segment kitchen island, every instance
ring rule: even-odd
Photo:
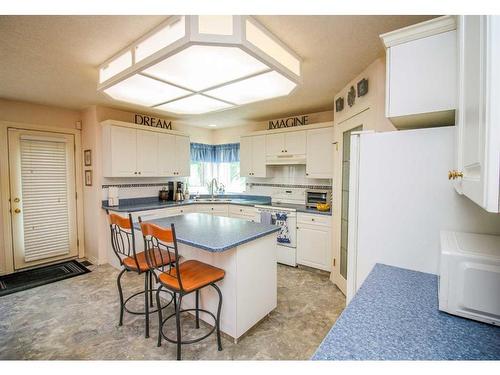
[[[276,232],[280,229],[275,226],[249,222],[244,220],[198,213],[190,213],[185,215],[160,218],[147,221],[163,227],[170,227],[171,223],[175,224],[179,254],[185,259],[195,259],[225,270],[225,279],[218,283],[223,295],[221,318],[221,331],[232,337],[235,341],[259,321],[277,307]],[[216,312],[218,300],[217,294],[213,288],[204,288],[200,295],[200,308]],[[139,224],[135,223],[137,251],[142,251],[143,242]],[[183,300],[183,308],[194,308],[194,295],[188,295]],[[212,325],[214,320],[208,315],[201,312],[200,318]]]

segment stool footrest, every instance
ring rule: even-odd
[[[217,321],[215,315],[211,312],[207,310],[203,309],[189,308],[191,309],[183,309],[178,312],[183,313],[191,311],[195,311],[202,312],[209,314],[214,320],[214,325],[210,331],[206,334],[201,337],[189,340],[183,341],[181,340],[180,344],[190,344],[198,342],[210,336],[216,329],[217,325]],[[171,318],[176,316],[175,312],[164,319],[161,324],[160,331],[163,338],[169,342],[177,344],[177,340],[169,338],[163,331],[163,327],[166,322]]]
[[[124,302],[123,305],[124,310],[129,313],[135,315],[145,315],[145,311],[133,311],[128,309],[126,305],[131,299],[140,295],[142,295],[146,292],[143,290],[141,291],[136,293],[127,298]],[[164,290],[160,290],[160,292],[164,292],[168,294],[170,297],[170,301],[165,305],[161,307],[161,311],[162,310],[169,306],[173,301],[173,296],[169,291],[162,289]],[[149,311],[149,314],[155,313],[158,311],[158,307],[154,309]],[[156,292],[157,290],[158,289],[154,289],[151,291]],[[149,290],[148,293],[150,292]]]

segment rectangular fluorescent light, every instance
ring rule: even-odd
[[[224,35],[233,35],[233,17],[230,15],[198,15],[198,32],[201,34]]]
[[[180,39],[185,36],[185,17],[181,15],[181,17],[162,28],[141,42],[137,44],[135,51],[135,58],[136,62],[140,61]]]
[[[239,105],[275,97],[283,96],[287,95],[295,88],[296,84],[282,75],[272,70],[271,72],[265,73],[243,80],[205,92],[209,96],[232,102]]]
[[[99,73],[99,81],[100,83],[104,82],[115,75],[132,66],[132,54],[130,49],[124,53],[111,61],[104,66],[100,68]]]
[[[190,92],[168,84],[159,81],[151,78],[136,74],[104,90],[105,93],[117,100],[123,101],[146,106],[151,106],[184,96],[190,94]]]
[[[261,30],[258,26],[254,24],[251,20],[247,19],[245,24],[246,30],[246,39],[255,46],[297,75],[300,76],[300,61],[279,43],[272,38],[266,33]]]
[[[197,94],[184,98],[180,99],[164,104],[160,105],[154,108],[170,112],[182,114],[197,114],[209,112],[227,108],[232,107],[232,105],[221,101],[206,97],[202,95]]]
[[[199,91],[237,79],[268,70],[269,67],[237,47],[231,47],[195,45],[187,48],[144,70],[144,73],[149,75],[194,91]]]

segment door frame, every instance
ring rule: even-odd
[[[342,143],[343,139],[343,133],[357,127],[361,124],[363,125],[362,131],[373,128],[371,123],[373,110],[368,107],[364,110],[346,119],[339,123],[334,125],[334,129],[333,142],[335,146],[334,155],[333,178],[332,227],[334,263],[330,279],[334,282],[341,291],[346,295],[347,289],[347,280],[342,277],[340,273],[341,232],[342,195],[342,173],[343,147]],[[347,259],[349,269],[349,253]]]
[[[14,273],[14,261],[12,231],[12,227],[10,215],[10,176],[9,169],[8,136],[7,132],[9,128],[25,130],[48,132],[73,135],[75,144],[74,158],[75,164],[75,186],[77,195],[76,208],[78,258],[83,258],[85,254],[84,240],[83,211],[83,171],[81,145],[81,131],[76,129],[56,127],[52,126],[6,121],[0,121],[0,211],[2,227],[4,252],[0,256],[0,275]]]

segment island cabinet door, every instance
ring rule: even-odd
[[[189,137],[183,136],[175,136],[175,149],[176,153],[175,155],[176,165],[175,176],[181,176],[186,177],[190,176],[190,141]]]
[[[317,225],[305,224],[298,224],[297,239],[297,263],[311,267],[329,271],[331,271],[332,249],[331,232],[328,228]]]
[[[158,176],[158,133],[146,131],[137,130],[137,175],[144,177],[154,177]]]
[[[175,136],[168,134],[159,134],[158,143],[158,172],[159,176],[163,177],[167,177],[174,176],[175,169]]]

